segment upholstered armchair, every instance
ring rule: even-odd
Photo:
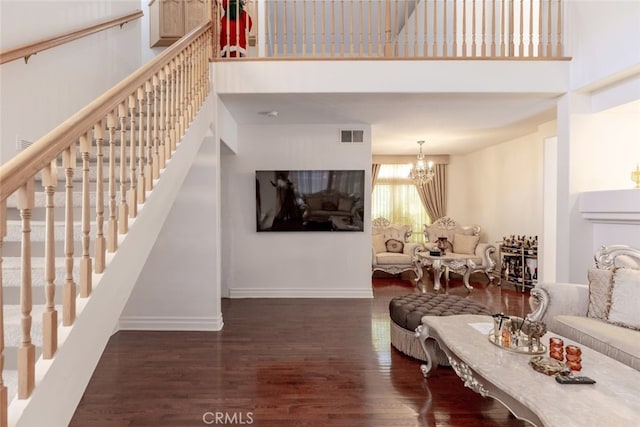
[[[418,278],[417,266],[414,262],[414,258],[417,253],[424,250],[424,246],[419,243],[409,242],[408,240],[412,233],[412,228],[407,225],[401,225],[391,224],[390,221],[384,218],[375,218],[372,223],[372,272],[379,271],[383,271],[392,274],[399,274],[405,271],[413,271]]]
[[[449,217],[445,216],[435,221],[431,226],[424,225],[425,250],[431,250],[437,248],[438,244],[438,238],[447,237],[447,249],[445,253],[464,254],[470,257],[471,264],[475,266],[471,268],[471,273],[478,272],[483,272],[491,282],[493,280],[492,273],[496,264],[490,255],[496,252],[496,248],[493,244],[479,242],[481,226],[477,225],[461,225]]]

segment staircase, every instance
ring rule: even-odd
[[[184,179],[209,128],[213,102],[209,97],[209,62],[211,27],[205,25],[192,32],[0,168],[0,245],[3,333],[3,365],[0,392],[0,425],[67,425],[110,336],[117,327],[117,321]],[[54,321],[48,326],[42,321],[45,312]]]
[[[4,378],[8,391],[9,403],[17,396],[17,351],[22,337],[21,322],[20,290],[22,281],[22,260],[21,256],[22,234],[22,222],[15,195],[7,199],[7,232],[3,246],[3,293],[5,336],[5,357]],[[36,176],[35,203],[36,208],[32,209],[31,230],[30,236],[32,253],[31,263],[32,297],[33,307],[31,312],[32,320],[31,334],[32,342],[35,346],[35,355],[36,361],[42,354],[43,317],[46,307],[45,288],[46,280],[45,257],[46,231],[46,197],[41,177]],[[54,273],[55,289],[54,293],[55,309],[58,313],[62,313],[63,284],[66,273],[64,252],[65,230],[65,210],[57,207],[54,211],[55,266]],[[90,160],[90,170],[89,177],[91,186],[90,205],[93,220],[90,224],[91,241],[95,241],[96,181],[97,159],[94,155]],[[73,222],[74,254],[82,254],[82,223]],[[63,186],[58,184],[53,197],[55,206],[64,206],[66,196]],[[74,256],[72,274],[77,279],[80,274],[80,256]],[[82,192],[73,191],[73,206],[82,206]],[[75,189],[80,189],[82,185],[82,176],[76,173],[72,181]],[[57,183],[65,181],[63,165],[58,165]],[[81,208],[74,208],[74,218],[81,218]],[[79,151],[76,158],[77,164],[81,164],[82,159]],[[58,314],[58,327],[62,326],[62,316]],[[94,154],[96,149],[94,140],[93,149]],[[95,256],[93,248],[90,255]],[[121,141],[116,140],[118,147]]]

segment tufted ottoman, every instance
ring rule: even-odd
[[[435,316],[444,316],[462,314],[492,314],[487,306],[469,299],[454,295],[430,293],[422,294],[411,294],[395,297],[389,303],[391,345],[399,351],[416,359],[427,361],[424,352],[415,335],[415,330],[421,323],[422,317],[426,315]]]

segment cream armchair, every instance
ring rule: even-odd
[[[483,272],[491,282],[493,279],[492,273],[496,264],[490,255],[496,252],[496,248],[493,244],[479,242],[481,226],[475,225],[462,226],[449,217],[445,216],[435,221],[431,226],[424,225],[425,249],[428,251],[438,247],[438,238],[443,237],[447,237],[447,253],[462,254],[466,254],[470,259],[472,267],[470,273],[479,272]]]
[[[372,272],[379,271],[383,271],[392,274],[399,274],[405,271],[413,271],[418,276],[417,266],[414,262],[414,258],[417,253],[424,250],[424,246],[419,243],[407,242],[412,233],[412,228],[407,225],[399,225],[391,224],[390,221],[384,218],[375,218],[372,223]]]

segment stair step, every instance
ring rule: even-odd
[[[21,242],[22,238],[22,223],[18,220],[7,220],[7,234],[4,240],[5,243],[12,242]],[[33,220],[30,222],[31,232],[31,242],[44,242],[46,235],[46,221]],[[56,241],[64,240],[66,233],[66,228],[64,222],[54,221],[54,236]],[[73,234],[76,239],[82,235],[82,225],[78,218],[75,218],[73,226]],[[93,221],[90,225],[90,235],[95,235],[95,224]]]
[[[62,184],[58,184],[58,190],[53,194],[54,202],[54,206],[65,206],[66,202],[66,193]],[[83,198],[82,188],[79,184],[72,193],[73,203],[74,206],[81,206]],[[42,207],[46,206],[46,194],[42,191],[36,191],[35,196],[35,207]],[[97,199],[95,191],[95,181],[90,186],[90,190],[89,202],[91,207],[95,207]],[[14,192],[7,200],[7,208],[12,208],[17,209],[17,196]],[[108,181],[104,181],[104,191],[103,199],[105,208],[109,204]],[[120,185],[118,182],[116,192],[116,200],[119,204],[121,198],[119,189]],[[130,187],[127,183],[127,189]]]
[[[20,257],[21,251],[21,242],[13,241],[15,242],[7,242],[3,244],[3,256],[5,260],[11,257]],[[45,254],[45,242],[36,241],[31,243],[31,251],[32,259],[39,258],[44,258]],[[78,240],[82,237],[79,235],[74,235],[73,257],[76,259],[82,255],[82,243]],[[61,241],[56,241],[54,245],[54,252],[57,256],[65,255],[65,242]],[[90,256],[93,257],[93,249],[94,243],[92,239],[90,250]]]
[[[22,282],[21,275],[21,257],[5,257],[3,260],[3,288],[20,287]],[[33,257],[31,261],[31,272],[32,284],[44,286],[45,282],[45,259],[41,257]],[[55,283],[61,283],[66,275],[66,269],[65,265],[66,259],[63,257],[56,257],[54,261],[55,263]],[[79,270],[80,258],[74,258],[73,273],[74,278],[79,277]]]
[[[7,286],[2,289],[3,304],[18,305],[20,304],[20,294],[21,290],[19,286],[13,286],[9,287]],[[32,288],[32,303],[44,305],[46,303],[45,290],[44,285],[34,285]],[[54,297],[54,304],[62,304],[63,300],[63,288],[64,276],[56,277],[56,283]],[[77,281],[78,275],[74,274],[74,280]]]

